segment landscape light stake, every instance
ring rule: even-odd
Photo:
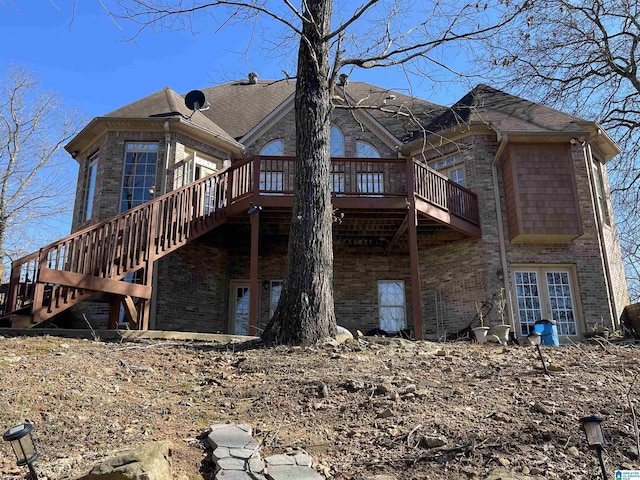
[[[537,349],[545,374],[549,374],[546,364],[542,355],[541,346],[540,348],[541,342],[541,334],[538,332],[533,332],[527,336],[528,339],[531,345],[535,345]]]
[[[32,424],[25,423],[11,428],[3,434],[3,440],[10,442],[17,459],[17,465],[22,466],[27,465],[30,473],[27,475],[26,480],[37,480],[38,478],[35,470],[32,464],[37,459],[39,455],[36,449],[31,433],[32,429]]]
[[[604,438],[601,425],[602,418],[595,416],[590,416],[588,417],[584,417],[579,420],[585,433],[588,445],[590,449],[595,449],[598,457],[602,473],[602,480],[608,480],[605,466],[603,456]]]

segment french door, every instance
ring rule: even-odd
[[[233,282],[231,286],[230,311],[230,333],[236,335],[248,335],[249,328],[249,316],[250,296],[249,283],[237,283]]]
[[[521,335],[527,335],[533,331],[535,322],[542,319],[550,319],[555,320],[559,336],[574,337],[578,335],[577,316],[575,300],[576,296],[570,269],[554,268],[524,268],[514,270],[514,286],[517,302],[516,309],[519,322]]]

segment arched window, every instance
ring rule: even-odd
[[[366,142],[362,141],[356,141],[357,153],[357,157],[364,158],[380,158],[380,154],[378,150],[372,145]]]
[[[340,129],[334,125],[331,125],[330,138],[330,153],[331,157],[345,157],[344,137]]]
[[[266,144],[260,151],[260,155],[271,156],[283,156],[283,149],[284,145],[282,139],[276,139]]]

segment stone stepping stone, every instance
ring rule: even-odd
[[[252,431],[251,427],[247,425],[215,424],[211,426],[211,431],[207,437],[207,441],[214,450],[220,447],[226,447],[232,449],[248,449],[253,450],[258,448],[259,444],[255,441],[251,435]]]
[[[268,480],[262,475],[248,472],[244,472],[235,470],[222,470],[215,475],[215,480]]]
[[[313,469],[305,466],[291,465],[269,465],[267,471],[266,476],[268,480],[324,480],[324,477],[322,476]]]

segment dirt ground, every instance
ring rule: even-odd
[[[521,478],[600,479],[596,454],[587,449],[578,419],[591,414],[602,416],[607,443],[605,461],[612,479],[615,469],[640,469],[637,458],[638,422],[634,417],[640,409],[640,348],[630,344],[597,343],[542,348],[551,372],[546,376],[534,347],[418,342],[395,339],[362,339],[339,346],[263,348],[189,341],[108,342],[50,337],[0,337],[0,430],[25,421],[32,422],[40,457],[35,464],[41,479],[74,479],[106,456],[156,440],[170,439],[174,444],[173,467],[176,478],[213,479],[213,464],[203,440],[211,423],[249,423],[265,454],[303,448],[313,456],[318,471],[331,479],[469,479],[500,478],[500,470],[513,472]],[[7,442],[0,445],[0,477],[4,480],[23,478]]]

